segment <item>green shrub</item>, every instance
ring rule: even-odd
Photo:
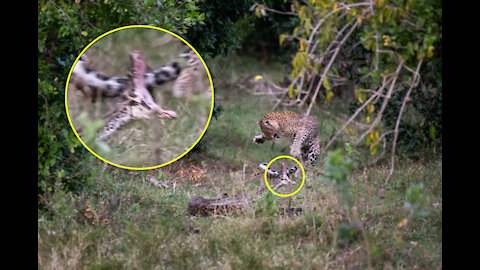
[[[167,29],[182,36],[192,26],[202,23],[204,16],[199,10],[196,1],[179,1],[167,0],[157,1],[147,0],[143,2],[128,0],[118,1],[82,1],[78,3],[70,1],[38,1],[38,188],[40,193],[53,189],[55,179],[68,183],[63,188],[77,192],[84,184],[92,166],[98,166],[92,155],[80,147],[80,143],[69,126],[64,105],[65,86],[68,74],[75,59],[84,47],[95,38],[108,31],[118,27],[134,24],[148,24]]]

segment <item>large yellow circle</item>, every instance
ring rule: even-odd
[[[264,177],[267,188],[274,194],[281,197],[288,197],[293,195],[300,191],[304,184],[305,180],[305,173],[304,169],[302,165],[298,160],[291,156],[283,155],[284,156],[279,156],[271,160],[268,164],[265,170]],[[286,158],[291,159],[298,163],[302,171],[302,180],[301,184],[298,189],[293,192],[289,194],[280,194],[274,191],[269,185],[267,179],[267,172],[270,165],[275,161],[282,158]]]
[[[105,162],[114,166],[126,169],[135,170],[148,170],[162,167],[174,162],[186,155],[191,149],[193,149],[203,136],[209,124],[212,117],[214,104],[214,89],[211,75],[207,66],[203,59],[193,46],[191,45],[181,37],[176,34],[164,29],[157,27],[145,25],[130,25],[117,28],[107,32],[96,38],[83,49],[74,62],[70,70],[67,80],[65,90],[65,104],[67,117],[70,125],[76,136],[85,148],[95,156],[101,160]],[[202,62],[204,66],[207,73],[211,88],[212,94],[211,106],[209,115],[207,123],[204,129],[199,137],[193,145],[187,150],[182,154],[176,158],[168,162],[159,165],[148,167],[134,167],[126,166],[114,163],[103,158],[96,153],[85,144],[75,129],[69,114],[67,99],[68,88],[70,80],[71,75],[76,64],[80,58],[90,46],[91,46],[100,39],[114,32],[125,29],[129,29],[130,28],[148,28],[157,30],[162,31],[174,36],[182,41],[192,49],[197,55]]]

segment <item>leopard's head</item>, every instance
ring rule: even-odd
[[[273,119],[269,119],[264,117],[259,121],[256,123],[259,125],[262,132],[263,133],[266,140],[271,140],[279,133],[280,127],[278,121]]]

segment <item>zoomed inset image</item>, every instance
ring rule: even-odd
[[[204,62],[191,45],[172,33],[159,28],[144,26],[129,26],[110,31],[95,40],[83,51],[71,70],[67,84],[66,102],[67,114],[72,127],[84,146],[99,158],[113,165],[131,169],[148,169],[162,166],[171,163],[187,153],[198,142],[208,126],[213,108],[213,91],[210,75]]]
[[[304,169],[301,164],[298,160],[290,156],[278,156],[268,163],[262,163],[259,165],[261,169],[265,170],[265,183],[270,191],[276,195],[283,197],[287,197],[293,195],[299,191],[302,187],[304,183],[305,177],[305,173]]]

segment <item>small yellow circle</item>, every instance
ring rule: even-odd
[[[189,44],[186,40],[176,34],[165,29],[153,26],[145,25],[128,25],[111,30],[101,35],[88,44],[81,52],[77,57],[72,66],[68,75],[65,90],[65,105],[67,117],[70,124],[76,136],[84,147],[95,156],[101,160],[116,167],[133,170],[148,170],[162,167],[172,163],[178,160],[184,156],[197,145],[205,133],[207,128],[208,127],[212,117],[214,104],[214,90],[212,78],[208,68],[204,60],[203,59],[193,46]],[[69,84],[71,75],[76,64],[85,51],[95,43],[102,38],[112,33],[125,29],[130,29],[133,28],[143,28],[152,29],[164,32],[169,34],[179,39],[194,51],[202,62],[205,68],[210,84],[212,94],[211,97],[211,103],[209,117],[204,129],[201,134],[192,146],[182,154],[176,158],[162,164],[156,166],[144,167],[134,167],[126,166],[114,163],[105,159],[100,156],[87,146],[84,142],[80,137],[73,125],[69,112],[68,107],[67,97]]]
[[[267,166],[265,170],[264,177],[267,188],[273,193],[278,196],[283,197],[288,197],[293,195],[300,191],[304,184],[305,180],[305,173],[304,169],[302,165],[298,160],[291,156],[283,155],[284,156],[279,156],[270,161]],[[269,185],[267,179],[267,172],[270,165],[275,161],[282,158],[286,158],[294,160],[297,164],[298,163],[302,171],[302,180],[301,184],[298,189],[293,192],[289,194],[280,194],[274,191]]]

